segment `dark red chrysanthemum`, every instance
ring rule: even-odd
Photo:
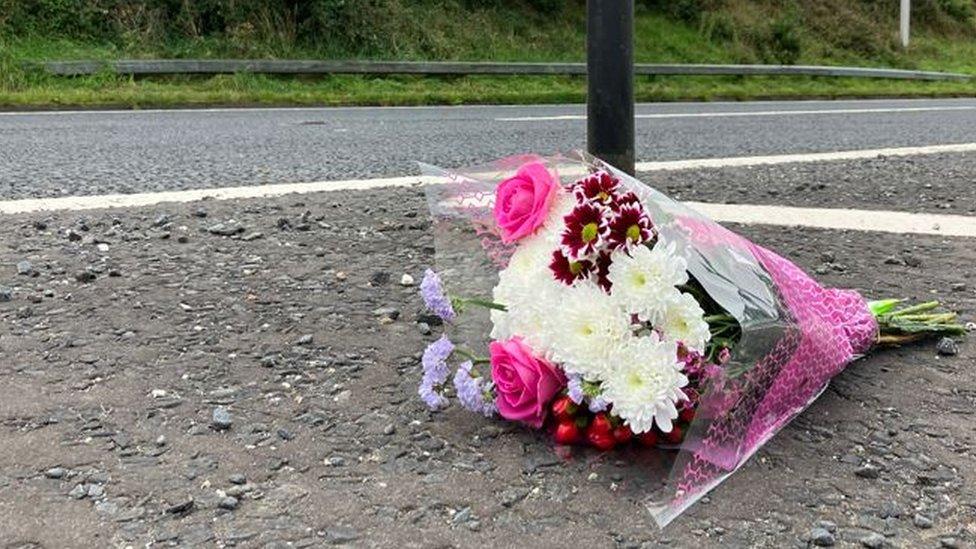
[[[615,249],[628,247],[646,242],[652,238],[654,229],[650,219],[638,204],[621,206],[609,222],[607,240],[610,246]]]
[[[583,202],[592,202],[600,204],[609,204],[613,202],[620,182],[617,178],[606,172],[601,171],[581,179],[574,184],[573,191],[578,201]]]
[[[615,195],[614,200],[609,205],[612,210],[617,211],[623,207],[628,206],[634,206],[641,207],[640,201],[637,195],[631,191]]]
[[[587,260],[572,260],[565,255],[560,249],[553,252],[549,267],[556,279],[568,285],[572,285],[575,281],[587,278],[592,271],[594,266],[592,262]]]
[[[601,252],[598,256],[595,263],[595,268],[597,283],[605,292],[610,293],[612,286],[612,284],[608,277],[609,267],[612,262],[610,253],[606,252]]]
[[[562,235],[561,243],[567,252],[567,256],[573,259],[583,258],[593,254],[604,242],[608,228],[604,209],[589,203],[581,203],[576,206],[570,214],[564,217],[566,227]]]

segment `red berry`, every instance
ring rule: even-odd
[[[646,447],[653,447],[657,445],[658,441],[658,436],[656,432],[652,431],[648,431],[637,435],[637,437],[641,444]]]
[[[627,443],[632,439],[633,435],[632,430],[627,426],[622,424],[613,429],[613,436],[616,441],[621,444]]]
[[[554,400],[551,406],[552,413],[556,420],[560,422],[566,422],[571,420],[577,411],[577,407],[568,396],[563,396]]]
[[[670,432],[663,434],[664,439],[669,443],[673,444],[677,444],[681,442],[683,438],[684,434],[682,429],[675,425]]]
[[[594,430],[592,424],[590,428],[587,432],[587,439],[591,445],[603,451],[607,451],[613,449],[617,442],[612,433],[605,433],[598,430]]]
[[[554,433],[554,439],[557,444],[568,445],[577,443],[580,438],[580,431],[574,422],[561,422],[558,423]]]
[[[595,432],[604,435],[612,436],[613,426],[605,413],[599,413],[595,415],[589,428],[589,432]]]

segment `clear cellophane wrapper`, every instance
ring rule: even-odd
[[[550,157],[528,155],[511,157],[481,166],[452,171],[421,164],[428,183],[426,193],[433,220],[436,265],[449,291],[466,295],[489,296],[516,245],[504,245],[495,229],[493,209],[496,186],[528,161],[543,161],[565,187],[591,172],[606,170],[617,176],[625,187],[637,194],[662,238],[675,244],[688,263],[688,270],[714,301],[736,318],[741,326],[741,337],[719,375],[711,377],[702,388],[698,409],[680,444],[672,449],[645,449],[627,455],[642,467],[641,497],[661,528],[735,471],[771,437],[820,395],[830,379],[875,343],[879,329],[863,298],[855,291],[823,288],[793,263],[731,231],[633,177],[581,152]],[[486,310],[469,310],[451,327],[453,339],[474,348],[486,348],[492,323]]]

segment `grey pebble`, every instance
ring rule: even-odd
[[[933,527],[933,521],[928,517],[924,515],[920,514],[915,514],[913,520],[913,524],[917,527],[921,529],[928,529]]]
[[[824,528],[820,527],[818,527],[811,529],[809,536],[810,542],[819,547],[829,547],[835,545],[836,541],[835,537],[831,532]]]
[[[237,498],[228,496],[221,499],[218,505],[221,509],[230,510],[235,510],[239,505],[239,501]]]
[[[237,473],[238,474],[232,474],[228,479],[230,483],[237,485],[241,485],[246,484],[247,481],[245,475]]]
[[[938,341],[936,348],[938,354],[945,356],[955,356],[959,353],[958,345],[954,339],[947,337],[943,337]]]
[[[884,536],[875,532],[872,532],[861,538],[860,541],[861,545],[869,549],[881,549],[885,544],[886,540]]]
[[[880,474],[880,469],[876,466],[870,463],[866,463],[854,471],[855,475],[862,478],[869,479],[875,479],[879,478]]]
[[[45,471],[45,476],[50,479],[60,479],[64,477],[66,473],[66,469],[59,467],[54,467]]]
[[[218,406],[213,410],[212,419],[212,425],[215,430],[228,430],[232,425],[232,417],[228,409],[222,406]]]
[[[82,499],[88,495],[88,487],[84,484],[77,484],[68,494],[68,496],[74,499]]]
[[[13,292],[11,288],[4,286],[0,286],[0,303],[5,302],[9,302],[12,300]]]
[[[30,262],[26,260],[22,260],[16,264],[17,274],[27,276],[34,274],[33,268]]]

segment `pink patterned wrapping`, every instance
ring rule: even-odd
[[[824,288],[788,260],[732,232],[626,174],[581,153],[542,159],[567,183],[598,169],[610,170],[640,198],[662,236],[676,244],[689,263],[689,270],[711,297],[739,321],[743,334],[725,369],[706,386],[700,406],[680,448],[670,454],[670,471],[656,492],[648,495],[647,507],[662,527],[738,468],[772,436],[817,398],[832,377],[874,344],[879,329],[863,298],[854,291]],[[495,186],[530,157],[512,157],[459,175],[425,165],[425,172],[443,179],[448,184],[428,186],[427,194],[435,224],[436,260],[448,284],[462,285],[466,293],[481,292],[488,296],[511,252],[492,232],[490,219]],[[469,343],[485,341],[491,325],[486,316],[460,328]]]

